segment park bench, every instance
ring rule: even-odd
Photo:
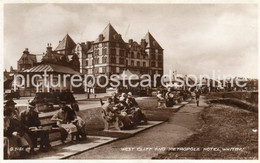
[[[56,122],[51,120],[52,115],[49,116],[41,117],[40,120],[42,128],[48,131],[49,133],[49,138],[50,142],[55,142],[53,141],[61,140],[60,130],[58,126],[57,127]],[[72,133],[71,136],[71,140],[73,140],[73,137],[74,139],[76,133]]]
[[[59,129],[54,127],[56,124],[56,123],[50,120],[51,116],[46,116],[48,117],[44,117],[40,118],[41,123],[41,127],[42,125],[43,129],[48,130],[49,134],[49,136],[50,142],[54,142],[55,141],[60,140],[60,134]],[[4,155],[5,159],[8,159],[10,157],[8,151],[8,145],[7,145],[9,141],[9,140],[6,136],[4,139]],[[22,145],[21,148],[25,149],[29,147],[29,146],[27,143],[26,145]],[[40,144],[40,140],[38,137],[38,143],[36,144]]]

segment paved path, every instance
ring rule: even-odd
[[[200,118],[200,113],[207,105],[202,96],[201,101],[201,107],[196,107],[194,99],[188,104],[183,107],[169,119],[169,121],[157,126],[138,134],[133,137],[126,139],[119,140],[103,146],[87,151],[75,156],[70,157],[70,159],[150,159],[156,156],[160,153],[163,153],[163,147],[167,148],[176,146],[179,143],[195,133],[200,127],[203,122]]]

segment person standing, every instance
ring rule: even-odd
[[[195,92],[195,96],[197,107],[199,107],[199,100],[201,93],[201,92],[200,88],[196,88],[194,92]]]
[[[173,107],[174,103],[173,101],[174,95],[172,92],[172,89],[170,88],[168,88],[168,90],[166,94],[165,93],[166,105],[168,107]]]

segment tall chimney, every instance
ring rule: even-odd
[[[48,43],[47,46],[47,50],[46,51],[47,53],[51,53],[52,51],[51,43]]]

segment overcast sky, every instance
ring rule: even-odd
[[[53,49],[57,46],[59,41],[68,33],[76,43],[95,40],[107,25],[109,21],[112,25],[122,36],[126,43],[131,38],[138,42],[149,31],[164,49],[164,67],[166,73],[170,69],[175,70],[179,73],[188,74],[211,74],[213,69],[221,71],[218,74],[230,74],[236,76],[257,77],[258,55],[257,37],[258,33],[257,21],[258,17],[257,12],[257,5],[249,4],[235,4],[231,5],[221,4],[212,5],[189,4],[156,5],[148,4],[129,5],[121,4],[114,5],[110,4],[6,4],[4,7],[4,66],[8,71],[10,66],[17,67],[17,61],[21,56],[24,49],[29,47],[29,51],[34,54],[41,54],[46,51],[47,43],[52,43]]]

